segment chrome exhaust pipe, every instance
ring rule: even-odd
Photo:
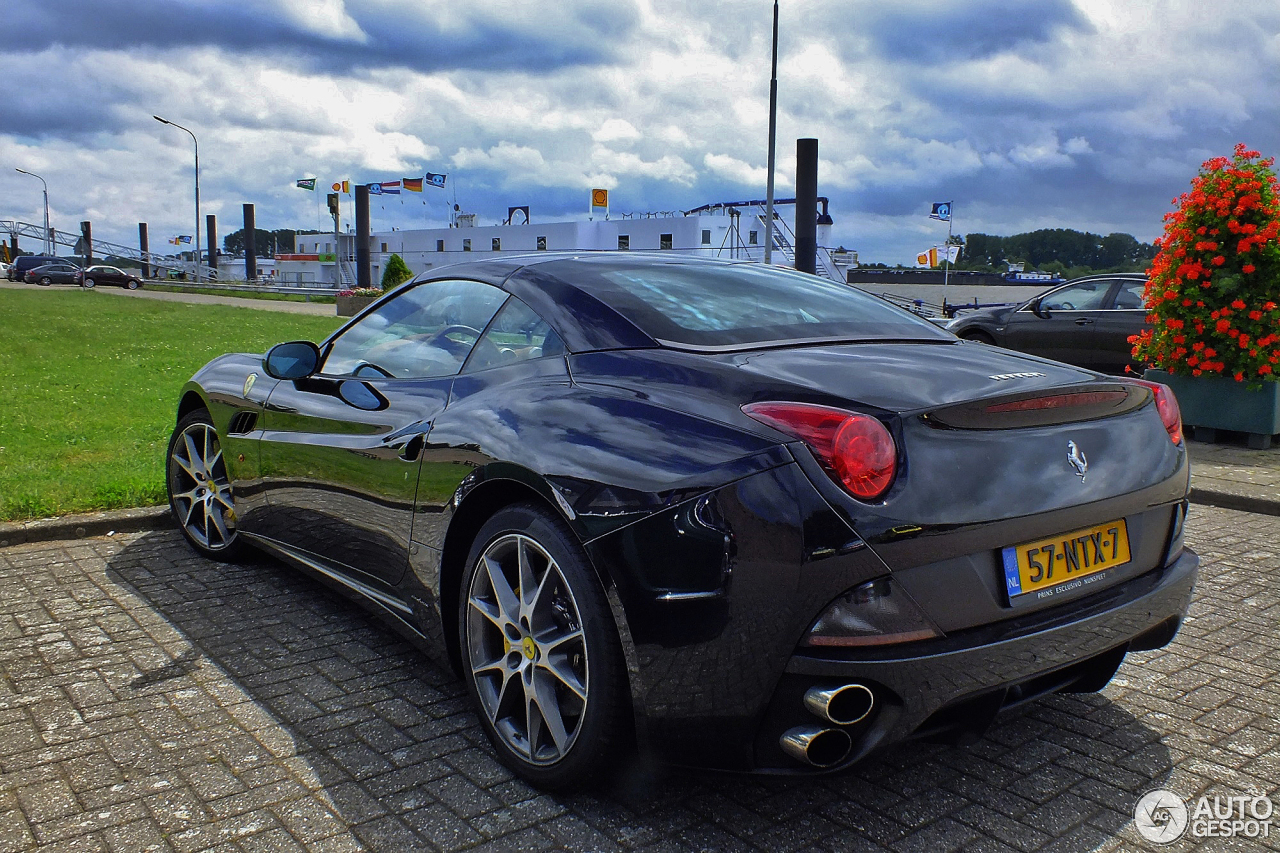
[[[811,687],[804,695],[804,704],[812,712],[824,720],[839,725],[850,725],[865,719],[875,706],[875,694],[863,684],[852,683],[832,688]]]
[[[797,760],[812,766],[822,768],[834,766],[844,759],[849,753],[851,748],[851,740],[847,733],[838,729],[799,726],[789,730],[781,736],[779,743],[784,752]]]

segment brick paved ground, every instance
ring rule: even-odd
[[[1185,796],[1209,792],[1280,795],[1280,518],[1196,507],[1189,538],[1206,559],[1192,617],[1171,649],[1132,656],[1103,695],[1048,698],[1003,719],[985,740],[967,749],[917,745],[895,749],[838,780],[796,780],[634,771],[614,792],[548,797],[514,780],[491,756],[458,683],[345,600],[273,561],[232,568],[195,558],[174,532],[0,548],[0,851],[23,850],[383,850],[795,850],[990,851],[1143,849],[1130,817],[1138,794],[1160,785]],[[1213,849],[1260,849],[1256,842],[1223,842]]]

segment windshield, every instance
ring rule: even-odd
[[[816,276],[749,263],[723,264],[675,261],[667,263],[577,264],[565,278],[583,287],[659,342],[680,346],[721,348],[803,340],[855,340],[910,339],[952,341],[954,337],[928,321],[848,285]]]

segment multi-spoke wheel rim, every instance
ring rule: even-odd
[[[588,700],[587,650],[577,603],[559,565],[539,543],[526,535],[508,534],[494,541],[484,550],[471,582],[466,611],[469,664],[482,708],[497,735],[522,759],[538,765],[554,764],[569,752],[580,732]]]
[[[180,523],[191,537],[202,546],[211,550],[220,550],[230,545],[236,534],[234,502],[216,431],[208,424],[194,423],[183,430],[174,444],[171,456],[171,498]]]

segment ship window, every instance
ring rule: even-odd
[[[629,250],[629,235],[619,235],[618,238],[617,248],[620,250]]]
[[[545,251],[547,248],[547,238],[544,236],[537,236],[536,246],[537,250],[541,251]]]
[[[501,239],[498,237],[493,237],[492,240],[492,251],[501,251]]]
[[[703,245],[711,245],[711,229],[703,229],[701,233],[701,241]]]
[[[436,252],[445,252],[445,241],[442,239],[438,239],[436,242]]]
[[[672,249],[673,241],[673,234],[660,234],[660,244],[659,248],[663,250],[668,250]]]
[[[470,238],[464,238],[462,250],[465,252],[470,252],[472,248]]]
[[[758,232],[754,230],[750,230],[748,237],[749,237],[748,241],[750,245],[758,245]]]

